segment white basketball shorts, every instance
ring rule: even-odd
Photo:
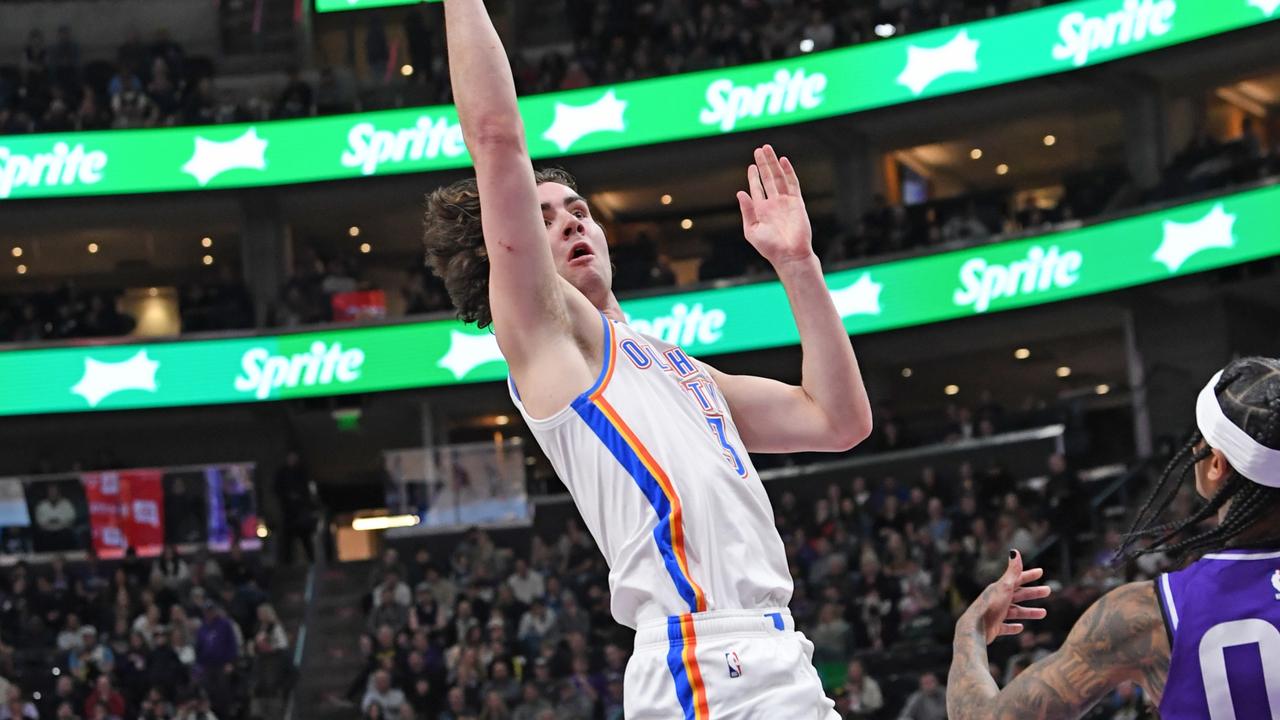
[[[791,614],[785,609],[747,611],[715,611],[683,615],[642,623],[637,631],[635,651],[627,666],[624,684],[624,712],[628,720],[840,720],[832,701],[826,697],[812,661],[812,643],[795,629]]]

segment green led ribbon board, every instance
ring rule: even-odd
[[[387,7],[413,5],[428,2],[442,2],[442,0],[315,0],[315,12],[320,13],[325,13],[360,10]]]
[[[0,415],[116,410],[251,402],[433,387],[504,379],[507,371],[493,336],[452,319],[269,336],[88,347],[68,347],[0,352]],[[1021,240],[839,271],[826,276],[828,289],[850,335],[882,331],[1083,297],[1241,263],[1280,254],[1280,187],[1268,187],[1087,227]],[[624,301],[622,306],[633,326],[702,356],[795,345],[799,339],[783,289],[776,281]]]
[[[533,158],[543,159],[643,146],[806,122],[1073,70],[1263,23],[1277,17],[1277,0],[1083,0],[987,20],[775,62],[527,97],[519,101]],[[470,165],[454,106],[439,106],[348,115],[233,125],[0,137],[0,200],[272,186],[459,168]]]

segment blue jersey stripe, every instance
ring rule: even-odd
[[[659,518],[653,531],[653,535],[664,564],[680,596],[689,605],[691,613],[698,611],[696,594],[692,585],[681,569],[672,544],[671,521],[672,506],[657,480],[649,471],[639,456],[601,410],[584,395],[571,406],[633,479]]]
[[[695,720],[696,716],[692,687],[683,660],[683,651],[685,643],[681,623],[681,617],[671,615],[668,619],[668,627],[669,647],[667,657],[667,663],[675,684],[677,697],[683,712],[684,720]]]
[[[612,325],[608,318],[604,313],[600,313],[603,325],[603,350],[601,371],[592,386],[583,394],[589,396],[597,392],[607,379],[613,352],[613,330]]]

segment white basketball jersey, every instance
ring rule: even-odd
[[[643,335],[603,316],[605,344],[603,368],[595,383],[565,409],[546,419],[531,419],[520,401],[518,389],[511,383],[512,398],[567,488],[609,565],[613,617],[632,629],[645,620],[711,610],[786,608],[794,589],[769,500],[744,448],[726,402],[707,370],[677,347]]]

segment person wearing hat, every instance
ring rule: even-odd
[[[1022,605],[1050,594],[1046,586],[1027,586],[1041,577],[1041,569],[1024,570],[1020,553],[1011,549],[1007,571],[976,600],[956,624],[952,666],[946,691],[948,716],[951,720],[1003,717],[1078,718],[1121,684],[1135,683],[1166,720],[1214,719],[1271,720],[1280,710],[1280,511],[1280,359],[1252,357],[1232,361],[1200,390],[1195,407],[1196,431],[1170,461],[1151,495],[1138,512],[1118,555],[1126,560],[1157,552],[1168,554],[1181,568],[1150,581],[1134,582],[1109,592],[1084,613],[1058,651],[1031,665],[1001,690],[988,669],[987,646],[1000,636],[1022,633],[1024,620],[1044,618],[1045,610]],[[1188,480],[1202,500],[1192,514],[1179,518],[1164,517]]]

